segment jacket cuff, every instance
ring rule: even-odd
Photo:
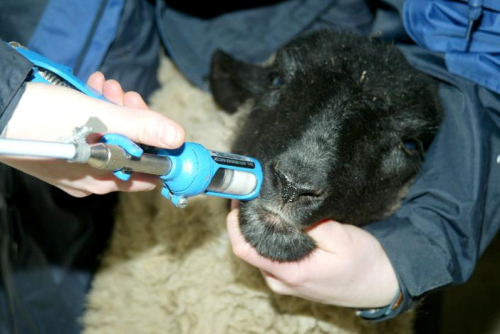
[[[429,238],[406,219],[395,216],[391,216],[384,220],[372,223],[363,228],[374,236],[382,245],[395,271],[398,280],[400,291],[391,304],[385,308],[372,310],[374,315],[370,316],[368,312],[362,311],[359,315],[367,320],[382,321],[390,319],[413,307],[426,293],[450,284],[453,280],[449,270],[449,256],[436,244],[432,242]]]
[[[0,39],[0,133],[4,132],[5,127],[17,105],[24,90],[24,84],[26,79],[32,70],[33,64]]]
[[[399,288],[398,292],[394,298],[388,306],[379,308],[371,309],[361,309],[356,311],[356,315],[357,315],[365,320],[373,322],[380,322],[388,320],[394,318],[399,315],[412,308],[418,301],[418,299],[415,299],[410,296],[407,289],[404,284],[398,275],[397,279],[398,279]]]
[[[8,124],[24,92],[26,87],[26,83],[23,83],[19,89],[15,92],[15,94],[10,102],[3,111],[3,112],[0,117],[0,137],[4,137],[6,133]]]

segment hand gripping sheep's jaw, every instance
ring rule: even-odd
[[[259,254],[269,259],[282,262],[289,261],[296,261],[305,257],[313,251],[316,247],[314,240],[305,233],[292,222],[288,221],[278,212],[274,212],[261,207],[252,208],[253,203],[259,201],[254,201],[241,204],[240,224],[240,228],[247,242],[254,247]]]
[[[422,162],[422,150],[428,147],[440,123],[441,111],[436,95],[437,87],[433,80],[413,69],[394,46],[352,34],[321,31],[295,39],[278,51],[272,64],[266,67],[244,64],[219,51],[213,58],[211,84],[215,100],[224,108],[232,110],[249,99],[253,101],[252,110],[244,121],[233,146],[234,153],[254,156],[261,161],[264,172],[264,180],[259,198],[241,205],[240,224],[244,237],[262,256],[279,261],[294,261],[305,257],[315,249],[314,241],[306,234],[307,228],[325,219],[333,219],[343,223],[362,225],[387,216],[400,200],[402,191],[415,176]]]

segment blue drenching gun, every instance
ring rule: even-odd
[[[201,144],[187,142],[178,150],[160,150],[159,155],[164,155],[169,158],[172,163],[169,174],[159,176],[164,185],[162,193],[165,197],[171,199],[174,205],[181,207],[187,205],[187,197],[194,196],[202,192],[208,195],[228,198],[246,201],[254,199],[258,196],[262,182],[262,170],[259,162],[253,158],[226,153],[207,150]]]
[[[261,165],[256,159],[245,156],[208,150],[198,143],[186,142],[181,148],[170,150],[138,145],[125,136],[110,133],[103,135],[99,143],[87,144],[86,137],[93,132],[105,132],[105,125],[96,118],[91,118],[87,124],[75,130],[73,136],[65,139],[61,142],[45,142],[25,140],[0,139],[0,155],[15,155],[64,159],[73,162],[86,163],[95,168],[113,171],[116,177],[126,182],[134,172],[157,175],[163,184],[162,195],[171,200],[176,207],[186,207],[189,197],[202,194],[245,201],[252,200],[258,196],[263,178]],[[107,100],[96,91],[75,76],[70,68],[56,63],[11,41],[10,45],[34,64],[31,81],[45,83],[73,88],[91,97]]]
[[[123,180],[128,180],[133,172],[140,172],[158,175],[163,184],[162,195],[171,200],[176,207],[186,207],[189,197],[202,194],[246,201],[252,200],[258,196],[261,186],[263,177],[261,165],[256,159],[235,154],[212,151],[197,143],[187,142],[179,148],[171,150],[148,147],[141,147],[126,137],[118,134],[105,134],[102,138],[102,143],[90,146],[90,156],[87,163],[95,168],[113,170],[116,176]]]

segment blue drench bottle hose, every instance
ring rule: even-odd
[[[91,119],[85,127],[75,129],[75,134],[70,141],[62,142],[46,142],[22,140],[0,139],[0,155],[32,156],[65,159],[72,162],[86,163],[95,168],[114,171],[115,176],[123,180],[128,180],[133,172],[139,172],[158,175],[163,184],[162,195],[171,200],[176,207],[185,207],[189,197],[202,194],[246,201],[256,198],[259,194],[263,178],[261,165],[256,159],[239,155],[208,150],[198,143],[187,142],[178,149],[171,150],[149,147],[141,147],[125,136],[110,133],[103,135],[100,143],[88,144],[85,140],[87,135],[103,124]],[[10,45],[34,64],[31,81],[46,83],[74,88],[89,96],[107,101],[103,96],[73,75],[71,70],[17,44],[11,42]]]

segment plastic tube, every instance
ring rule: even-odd
[[[68,143],[49,142],[29,140],[7,139],[2,138],[0,141],[0,155],[25,156],[47,158],[55,158],[68,160],[73,159],[76,155],[76,145]]]
[[[207,190],[210,191],[224,194],[235,195],[246,195],[252,193],[255,189],[257,185],[257,179],[255,175],[242,171],[223,168],[219,168],[219,169],[214,176]]]

